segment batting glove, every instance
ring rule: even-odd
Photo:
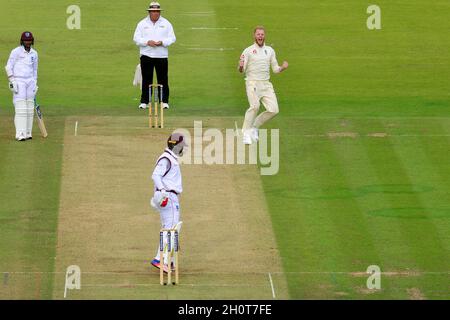
[[[153,198],[154,200],[154,202],[156,202],[160,208],[163,208],[167,206],[169,199],[167,191],[163,189],[164,190],[158,191],[156,191]]]
[[[17,94],[18,92],[18,85],[16,81],[13,80],[9,82],[9,88],[13,93]]]

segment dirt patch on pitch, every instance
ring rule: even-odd
[[[329,132],[326,134],[328,138],[332,139],[343,138],[350,138],[355,139],[359,137],[360,135],[359,133],[355,132]],[[367,137],[381,138],[385,138],[389,136],[387,133],[383,132],[376,132],[374,133],[369,133],[368,132]]]
[[[418,277],[422,275],[423,274],[419,271],[392,271],[388,272],[380,272],[381,277],[382,276],[391,277]],[[350,274],[355,277],[367,277],[369,274],[366,272],[351,272]]]
[[[388,137],[388,134],[384,132],[378,132],[374,133],[370,133],[366,135],[369,137],[382,138]]]
[[[366,295],[378,294],[383,291],[380,289],[368,289],[367,287],[363,287],[359,286],[355,288],[355,292],[359,293],[357,294]]]
[[[359,135],[358,133],[354,132],[328,132],[327,135],[330,139],[343,138],[352,138],[354,139],[358,137]]]
[[[407,289],[407,291],[408,295],[411,300],[426,300],[425,296],[424,296],[420,290],[421,289],[415,288],[409,288],[411,289]]]
[[[80,266],[82,273],[82,290],[71,293],[74,298],[163,299],[272,299],[272,293],[268,273],[283,273],[257,166],[246,165],[182,165],[184,191],[181,197],[181,216],[184,223],[180,236],[181,247],[180,258],[180,286],[170,289],[159,286],[159,272],[148,264],[156,252],[160,223],[159,214],[151,210],[148,202],[152,192],[151,174],[155,161],[164,148],[170,130],[145,129],[145,121],[142,127],[136,125],[137,119],[132,117],[117,119],[95,117],[80,120],[77,137],[73,132],[72,119],[67,120],[64,148],[56,268],[54,298],[62,298],[64,286],[64,273],[67,266],[74,264]],[[277,277],[274,285],[277,298],[288,298],[287,285],[284,277]]]

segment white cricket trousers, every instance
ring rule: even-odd
[[[161,228],[168,229],[174,228],[178,224],[180,217],[180,209],[178,197],[175,193],[169,193],[169,200],[167,206],[159,209],[160,213],[161,223]],[[165,248],[167,244],[167,232],[164,232],[163,239],[163,244]],[[155,259],[160,260],[159,255],[159,236],[158,241],[157,251]],[[174,234],[172,232],[171,238],[171,242],[173,246],[174,240]],[[164,257],[164,261],[167,262],[167,253],[165,250]]]
[[[249,107],[246,112],[243,127],[244,130],[254,127],[259,128],[266,122],[278,114],[279,110],[277,99],[274,90],[273,86],[269,80],[261,81],[246,80],[246,90],[249,103]],[[262,103],[266,110],[257,116],[260,107],[260,103]]]
[[[18,86],[18,92],[13,94],[13,101],[15,109],[15,116],[14,120],[16,131],[16,139],[21,137],[28,138],[32,137],[32,132],[34,112],[34,100],[36,92],[36,80],[33,78],[15,78]]]

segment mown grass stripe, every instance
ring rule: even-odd
[[[288,272],[311,271],[327,271],[334,269],[333,258],[328,255],[328,251],[333,251],[336,243],[335,239],[330,238],[331,232],[330,224],[326,222],[319,224],[313,222],[319,220],[328,220],[327,216],[322,214],[324,210],[324,204],[312,201],[304,197],[304,189],[316,183],[315,175],[316,162],[311,156],[310,148],[316,149],[317,145],[308,141],[301,141],[295,142],[295,138],[291,134],[294,129],[295,121],[288,120],[286,124],[280,129],[280,170],[277,176],[261,176],[279,248],[283,261],[283,267],[287,275],[290,296],[294,299],[315,295],[314,285],[309,282],[308,277],[292,274]],[[277,121],[272,125],[276,126]]]
[[[386,195],[389,205],[389,209],[396,209],[410,207],[425,208],[413,187],[410,177],[408,175],[407,170],[417,170],[417,168],[406,168],[397,154],[399,145],[405,142],[389,138],[372,145],[369,144],[365,145],[371,163],[382,184],[400,184],[405,186],[407,192],[400,194],[392,194]],[[417,220],[391,216],[390,220],[398,226],[397,230],[403,239],[402,243],[397,243],[399,265],[407,268],[427,271],[432,265],[428,262],[429,254],[436,254],[443,249],[441,241],[436,235],[436,230],[431,222],[426,219]],[[422,241],[425,239],[429,241]]]
[[[359,226],[362,222],[358,205],[353,199],[340,195],[336,196],[337,184],[346,188],[348,183],[343,173],[344,169],[335,168],[339,165],[332,142],[326,140],[300,139],[290,132],[300,127],[304,130],[315,131],[322,131],[328,126],[319,120],[305,122],[301,119],[287,120],[284,130],[280,131],[281,139],[280,170],[279,175],[271,177],[263,177],[264,184],[277,236],[284,261],[285,272],[308,271],[319,271],[359,270],[367,268],[368,264],[362,263],[357,266],[347,256],[362,257],[368,253],[369,260],[376,260],[377,255],[373,245],[364,239],[358,243],[365,247],[356,251],[344,237],[349,235],[348,229],[354,229],[350,234],[365,238],[365,227]],[[311,278],[288,274],[291,295],[297,299],[330,294],[321,288],[332,284],[337,292],[347,280],[334,274],[322,275],[312,286]],[[358,229],[350,217],[357,220]],[[287,212],[296,212],[288,216]],[[281,187],[288,185],[288,189]]]
[[[0,249],[0,266],[2,270],[19,271],[53,272],[56,241],[56,229],[58,210],[62,147],[61,141],[64,124],[63,118],[53,118],[47,123],[49,136],[46,140],[39,136],[39,131],[35,127],[33,140],[20,143],[13,141],[14,137],[10,135],[0,140],[0,149],[2,156],[0,174],[0,201],[2,205],[0,209],[0,232],[1,236]],[[23,298],[50,298],[52,289],[52,277],[46,277],[41,278],[29,277],[15,278],[11,277],[11,282],[17,280],[17,286],[6,298],[12,299]]]
[[[339,269],[354,270],[365,271],[369,265],[376,264],[380,259],[373,238],[373,234],[369,228],[361,206],[357,199],[351,190],[359,186],[354,177],[358,177],[366,171],[366,164],[358,160],[360,151],[358,142],[351,138],[343,138],[341,139],[326,139],[324,143],[326,147],[323,154],[318,155],[326,158],[329,163],[335,165],[330,168],[327,175],[322,175],[323,197],[330,197],[327,201],[328,207],[328,213],[330,217],[338,240],[339,248],[341,255],[338,259],[337,264]],[[340,285],[339,291],[346,292],[353,296],[355,283],[346,278],[342,278],[344,281]],[[338,124],[336,120],[329,122],[325,122],[323,128],[326,131],[335,129]],[[336,190],[348,190],[351,192],[346,193],[336,194]],[[351,125],[345,129],[352,131]],[[362,281],[360,285],[366,285]]]
[[[440,266],[450,268],[449,260],[449,244],[450,237],[448,231],[450,228],[450,201],[448,197],[448,192],[450,185],[450,170],[448,170],[448,154],[443,150],[450,150],[447,139],[443,138],[418,137],[415,141],[411,141],[408,143],[400,142],[398,138],[392,139],[395,141],[397,156],[404,165],[409,178],[413,183],[413,185],[426,185],[430,188],[428,192],[416,192],[420,202],[424,205],[422,213],[418,212],[417,218],[423,217],[433,228],[433,233],[427,236],[431,239],[432,235],[439,241],[444,249],[440,252],[436,251],[436,262],[444,262],[433,266],[437,270]],[[439,121],[431,121],[428,125],[439,127]]]
[[[355,232],[360,235],[360,239],[356,239],[352,238],[353,250],[358,249],[360,257],[356,263],[361,271],[365,272],[370,265],[378,265],[383,272],[388,258],[385,254],[385,248],[389,244],[391,239],[397,237],[397,234],[386,230],[386,223],[367,215],[367,211],[373,209],[373,206],[387,202],[382,192],[377,192],[380,184],[377,176],[370,165],[364,145],[370,142],[364,138],[356,138],[346,137],[338,139],[333,139],[329,142],[334,146],[336,156],[334,161],[339,162],[340,174],[344,177],[346,194],[354,203],[353,205],[357,211],[346,219],[351,222]],[[373,121],[364,119],[343,122],[337,119],[332,122],[335,131],[358,132],[364,132],[364,130],[376,130],[377,126]],[[391,289],[384,287],[383,298],[392,298],[393,296]],[[351,237],[343,226],[336,229],[341,231],[344,237]],[[356,287],[352,290],[365,288],[365,283],[361,283]],[[368,242],[365,247],[360,244]]]

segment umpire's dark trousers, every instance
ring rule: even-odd
[[[147,56],[143,55],[140,58],[141,69],[142,75],[142,84],[141,103],[149,104],[149,85],[153,83],[153,78],[154,68],[156,71],[157,83],[163,85],[163,96],[162,100],[165,104],[169,102],[169,96],[168,73],[168,58],[151,58]]]

